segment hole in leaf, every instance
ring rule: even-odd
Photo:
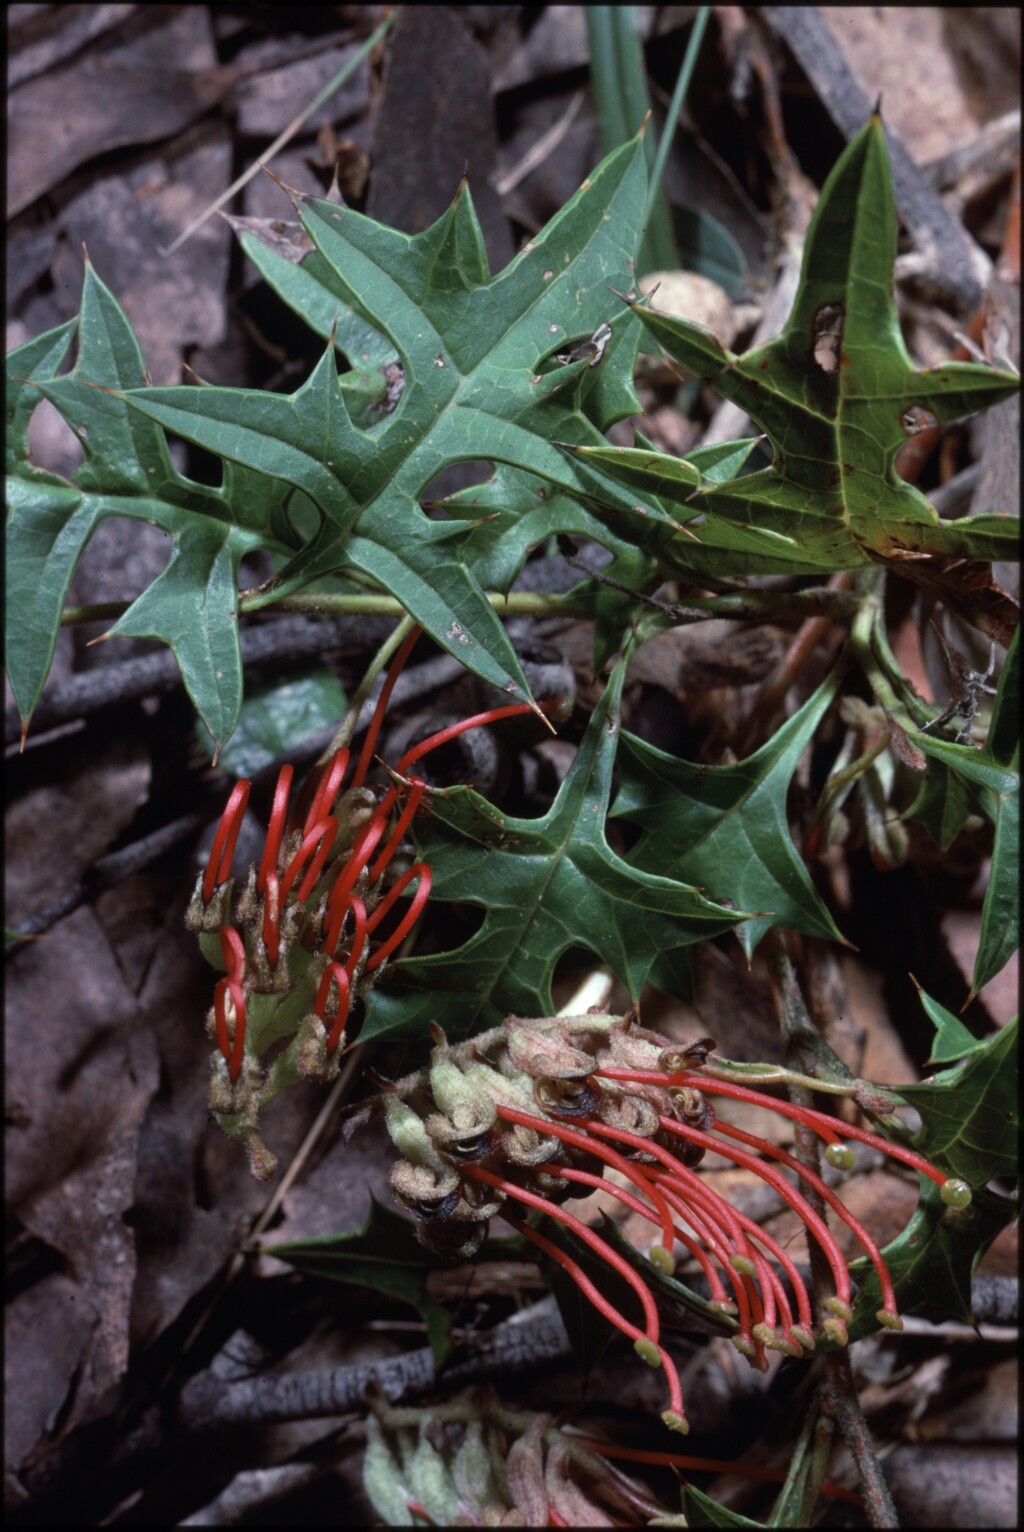
[[[813,346],[812,351],[814,362],[825,374],[831,376],[837,371],[842,340],[844,320],[844,306],[838,303],[830,303],[822,306],[815,315],[812,325]]]
[[[471,460],[451,465],[433,478],[424,489],[421,495],[421,504],[425,510],[444,510],[440,503],[446,497],[488,482],[494,471],[492,463],[481,460]],[[470,507],[453,510],[452,515],[473,515]]]
[[[915,404],[910,406],[900,414],[901,424],[908,435],[915,435],[923,431],[931,429],[938,425],[938,420],[934,412],[924,406]]]

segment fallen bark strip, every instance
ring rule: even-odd
[[[928,276],[940,281],[969,313],[982,301],[982,287],[975,261],[976,248],[960,224],[949,213],[942,200],[897,136],[887,127],[895,199],[898,212],[916,244],[935,266]],[[874,105],[858,82],[839,45],[817,7],[770,6],[764,11],[774,32],[784,41],[815,89],[832,120],[848,140],[854,136],[872,112]]]
[[[226,1383],[208,1371],[184,1388],[180,1404],[180,1419],[187,1431],[243,1425],[252,1426],[293,1420],[331,1417],[365,1409],[366,1386],[374,1381],[393,1404],[433,1389],[437,1383],[445,1387],[496,1377],[571,1355],[571,1345],[553,1299],[545,1299],[478,1340],[473,1356],[436,1374],[432,1350],[425,1348],[380,1361],[330,1369],[278,1375],[263,1373]]]
[[[176,690],[183,685],[180,667],[169,649],[80,672],[42,694],[33,713],[29,738],[67,722],[92,715],[104,708]],[[393,626],[391,620],[357,616],[344,616],[328,620],[315,620],[297,615],[242,629],[239,635],[243,664],[255,665],[279,659],[300,660],[354,644],[362,648],[373,641],[377,627],[382,639]],[[5,745],[18,742],[22,724],[16,703],[5,707]]]

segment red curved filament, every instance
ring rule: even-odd
[[[232,1083],[236,1082],[240,1073],[246,1033],[246,1003],[241,985],[230,977],[220,980],[216,987],[214,1004],[218,1044],[224,1057],[228,1061],[229,1075]],[[234,1013],[234,1036],[233,1043],[229,1038],[226,997],[230,993]]]
[[[345,966],[337,962],[331,962],[325,971],[320,983],[314,1007],[314,1013],[322,1019],[326,1029],[328,1020],[324,1013],[332,981],[336,984],[338,993],[338,1004],[331,1022],[331,1026],[326,1046],[328,1054],[333,1053],[343,1037],[350,1006],[350,981]]]
[[[417,625],[411,631],[393,659],[383,686],[377,701],[352,781],[352,787],[362,786],[368,771],[389,699],[395,683],[422,631]]]
[[[274,800],[262,857],[257,878],[257,891],[265,894],[268,873],[277,871],[280,849],[287,813],[289,796],[294,773],[291,765],[283,765],[280,771],[275,789]]]
[[[324,770],[303,826],[303,835],[307,835],[314,826],[329,815],[343,780],[350,756],[348,749],[341,747],[329,760]]]
[[[377,951],[366,962],[365,972],[369,973],[374,969],[400,945],[417,920],[429,896],[431,885],[431,872],[427,863],[418,863],[408,870],[394,885],[380,902],[369,919],[366,928],[369,935],[415,876],[419,878],[419,884],[406,912],[396,928]]]
[[[230,875],[234,852],[250,793],[251,781],[244,778],[235,783],[224,810],[212,844],[203,880],[202,895],[205,904],[209,903],[217,886],[226,881]]]

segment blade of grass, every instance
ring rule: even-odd
[[[634,136],[650,111],[644,56],[632,6],[596,5],[585,8],[591,63],[591,84],[603,149],[606,154]],[[668,204],[659,185],[652,183],[652,194],[647,207],[640,265],[644,271],[677,269],[679,263]],[[649,173],[653,167],[656,148],[652,128],[648,126],[645,147]]]
[[[660,193],[664,199],[662,183],[665,166],[703,40],[711,10],[711,6],[701,6],[694,20],[682,66],[678,76],[665,123],[663,136],[654,158],[645,214],[647,218],[651,218],[654,202]]]
[[[187,226],[167,248],[160,247],[160,256],[167,258],[195,232],[239,190],[286,145],[312,113],[334,94],[388,31],[394,20],[393,10],[385,18],[356,53],[345,64],[309,105],[293,119],[259,159],[255,162],[191,223]]]

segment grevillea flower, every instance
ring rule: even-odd
[[[630,1340],[641,1359],[665,1370],[670,1402],[661,1417],[674,1431],[688,1431],[678,1373],[660,1338],[658,1305],[648,1283],[632,1263],[562,1204],[600,1187],[650,1224],[655,1237],[647,1257],[665,1275],[674,1272],[677,1245],[697,1261],[707,1281],[711,1307],[733,1328],[732,1343],[755,1367],[766,1368],[769,1348],[800,1358],[822,1341],[844,1346],[853,1314],[853,1281],[836,1239],[806,1193],[814,1193],[855,1235],[878,1277],[883,1302],[875,1317],[882,1326],[901,1329],[892,1279],[875,1241],[820,1175],[787,1150],[716,1117],[708,1097],[719,1096],[755,1104],[801,1123],[824,1142],[826,1161],[839,1170],[853,1167],[848,1139],[865,1142],[937,1183],[950,1208],[967,1206],[971,1191],[906,1147],[821,1112],[772,1098],[736,1077],[745,1067],[708,1062],[715,1045],[708,1038],[681,1050],[636,1023],[633,1012],[620,1019],[602,1014],[535,1020],[508,1017],[503,1027],[450,1047],[437,1029],[430,1068],[391,1086],[383,1095],[387,1126],[404,1159],[391,1169],[395,1198],[418,1215],[418,1236],[429,1248],[467,1258],[481,1248],[490,1218],[496,1212],[566,1271],[589,1301]],[[708,1150],[756,1174],[797,1214],[830,1268],[834,1288],[816,1312],[802,1275],[783,1246],[700,1177],[695,1169]],[[574,1257],[535,1225],[538,1212],[577,1237],[631,1288],[637,1300],[633,1319],[618,1311]],[[606,1170],[618,1171],[626,1186],[605,1181]]]
[[[409,863],[405,835],[429,788],[414,769],[423,756],[466,731],[532,710],[528,703],[501,706],[456,723],[407,750],[391,774],[391,784],[381,798],[365,785],[391,691],[421,631],[415,627],[396,653],[377,702],[361,752],[349,778],[350,751],[341,747],[325,763],[304,814],[293,802],[293,767],[280,768],[260,863],[251,866],[237,899],[231,865],[252,785],[243,778],[232,789],[185,921],[198,934],[207,958],[226,975],[217,983],[207,1028],[217,1047],[212,1061],[211,1108],[223,1128],[245,1144],[254,1176],[269,1178],[276,1162],[258,1136],[258,1112],[279,1090],[301,1078],[328,1080],[336,1077],[353,1003],[377,981],[384,965],[413,928],[429,896],[432,875],[426,862]],[[287,1037],[290,1041],[266,1066],[262,1056]],[[541,707],[555,713],[565,706],[561,700]],[[400,914],[395,906],[412,890]]]
[[[720,1471],[781,1482],[784,1472],[668,1453],[626,1448],[568,1431],[549,1416],[505,1407],[491,1388],[474,1388],[441,1405],[424,1408],[392,1407],[383,1395],[372,1396],[363,1477],[367,1495],[387,1525],[578,1527],[686,1524],[660,1504],[647,1487],[628,1476],[608,1460],[617,1458],[673,1467],[680,1471]],[[826,1482],[821,1493],[860,1504],[859,1496]]]
[[[551,1416],[504,1408],[492,1390],[478,1387],[443,1405],[424,1409],[389,1407],[387,1399],[375,1398],[368,1424],[363,1478],[368,1497],[387,1525],[481,1526],[512,1525],[532,1527],[637,1526],[666,1513],[648,1489],[608,1463],[598,1451],[558,1427]]]

